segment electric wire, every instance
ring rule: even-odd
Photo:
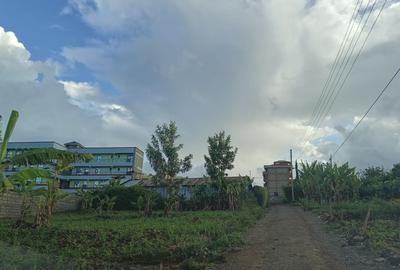
[[[354,132],[361,123],[372,109],[374,106],[382,96],[399,73],[400,71],[400,66],[379,94],[372,103],[368,109],[349,133],[344,140],[339,146],[334,153],[333,152],[332,158],[340,151],[343,146],[349,139],[353,134]]]

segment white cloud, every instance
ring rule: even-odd
[[[28,52],[12,33],[0,33],[0,41],[7,37],[8,42],[0,42],[0,90],[10,102],[0,101],[2,108],[22,107],[30,117],[18,135],[22,138],[43,136],[43,129],[49,137],[63,139],[68,136],[93,144],[135,144],[144,147],[149,135],[157,124],[171,120],[177,121],[185,153],[194,153],[195,173],[201,172],[207,137],[222,129],[232,135],[232,143],[240,148],[233,173],[249,174],[250,169],[255,175],[263,165],[287,157],[289,149],[294,148],[296,158],[304,143],[305,158],[327,159],[354,124],[355,117],[363,114],[398,64],[400,56],[399,5],[393,2],[387,5],[359,61],[332,110],[320,127],[309,127],[309,118],[330,69],[354,6],[345,0],[331,1],[317,1],[311,6],[308,1],[256,0],[151,1],[137,0],[108,1],[104,0],[70,0],[68,5],[62,12],[65,16],[78,15],[102,37],[83,47],[64,47],[62,54],[72,67],[76,63],[84,64],[96,77],[111,84],[120,93],[118,99],[105,95],[96,83],[63,81],[59,83],[53,76],[63,68],[57,64],[30,61]],[[400,85],[397,80],[337,157],[339,161],[349,160],[360,167],[373,162],[381,162],[387,166],[400,160],[393,153],[399,152],[398,133],[400,94],[396,90]],[[46,74],[44,82],[34,81],[40,72]],[[305,142],[302,140],[307,129],[311,135]]]
[[[88,7],[87,1],[73,0],[71,5],[87,24],[108,38],[107,42],[81,47],[66,47],[62,53],[69,61],[82,63],[95,72],[98,77],[104,78],[113,84],[129,102],[126,107],[134,109],[150,127],[173,118],[178,122],[187,151],[195,153],[195,164],[201,166],[203,154],[206,150],[206,137],[222,128],[232,135],[233,143],[239,146],[235,172],[245,174],[277,159],[288,158],[288,148],[295,148],[295,157],[302,148],[304,133],[308,128],[308,120],[330,68],[354,7],[347,1],[318,1],[310,7],[307,1],[207,1],[117,1],[94,0]],[[363,113],[398,63],[400,55],[398,4],[390,3],[384,11],[365,50],[332,110],[319,128],[311,127],[310,137],[305,143],[305,158],[316,158],[326,160],[343,138],[339,130],[351,128],[354,117]],[[382,105],[377,107],[373,113],[377,119],[390,117],[397,119],[400,95],[393,91],[387,95]],[[371,139],[378,144],[371,143],[368,147],[384,154],[385,148],[379,149],[380,143],[392,129],[384,125]],[[339,156],[341,161],[348,159],[355,164],[366,164],[346,150],[347,155]],[[396,158],[388,154],[389,158],[384,165],[396,162]],[[361,160],[374,160],[365,154]],[[111,33],[120,33],[118,37]],[[364,137],[369,134],[357,134]],[[372,17],[377,15],[377,9]]]
[[[51,61],[47,62],[34,61],[30,60],[30,54],[12,32],[6,32],[0,26],[0,113],[6,117],[12,109],[17,109],[20,113],[20,118],[12,140],[55,140],[61,143],[72,140],[77,140],[87,145],[108,145],[141,146],[144,139],[145,131],[137,124],[132,112],[122,105],[117,103],[102,95],[100,90],[86,82],[79,83],[70,81],[59,82],[56,78],[56,66]],[[42,74],[42,79],[37,81],[38,75]]]

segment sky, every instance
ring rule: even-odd
[[[353,22],[353,30],[362,29],[360,43],[367,34],[384,1],[342,0],[189,0],[185,1],[139,0],[49,0],[15,1],[0,0],[0,114],[7,118],[12,109],[18,109],[21,115],[13,137],[14,141],[54,140],[61,143],[76,140],[87,146],[136,146],[144,150],[156,125],[172,120],[177,122],[180,135],[179,141],[185,145],[181,155],[193,154],[193,168],[189,173],[190,177],[204,175],[204,156],[207,152],[207,137],[224,129],[232,138],[232,144],[239,149],[231,175],[253,175],[258,182],[262,175],[262,167],[276,160],[289,159],[289,149],[293,149],[294,159],[326,161],[351,130],[399,66],[400,52],[400,2],[388,0],[353,70],[327,115],[316,125],[311,116],[330,72],[357,2],[363,5]],[[354,134],[334,157],[335,162],[348,162],[360,169],[373,165],[389,167],[400,161],[400,102],[400,79],[396,79]],[[363,23],[370,10],[371,14],[364,30]],[[144,170],[151,171],[147,162]]]

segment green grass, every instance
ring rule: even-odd
[[[133,212],[113,212],[106,218],[102,218],[93,213],[75,213],[56,215],[52,218],[51,226],[37,229],[27,228],[12,229],[12,225],[14,221],[6,219],[0,221],[0,239],[13,246],[28,247],[34,251],[58,257],[62,260],[67,258],[84,268],[104,268],[109,265],[115,268],[138,264],[177,264],[190,261],[206,264],[217,260],[222,252],[228,249],[242,244],[242,235],[244,231],[261,217],[264,211],[259,206],[253,206],[239,211],[214,211],[180,212],[174,213],[172,217],[164,217],[157,213],[152,218],[144,218]]]
[[[383,256],[389,254],[396,255],[400,255],[400,200],[385,200],[376,199],[368,201],[363,201],[345,202],[332,205],[331,209],[326,205],[319,205],[315,203],[307,201],[302,202],[303,207],[330,219],[332,227],[341,231],[349,240],[356,235],[365,236],[365,244],[374,252],[378,255]],[[365,218],[369,209],[371,210],[369,222],[365,231],[363,229]]]

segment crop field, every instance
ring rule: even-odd
[[[32,228],[28,227],[18,228],[13,228],[13,220],[6,219],[0,220],[0,239],[5,242],[1,245],[9,245],[18,252],[17,248],[22,249],[25,254],[35,254],[34,259],[44,255],[58,258],[58,262],[68,261],[72,269],[77,266],[88,269],[115,268],[122,268],[133,265],[157,265],[161,263],[167,265],[191,264],[196,265],[208,264],[219,260],[221,253],[231,248],[242,245],[242,233],[259,218],[263,215],[264,210],[257,206],[253,206],[237,211],[218,211],[178,212],[169,217],[165,217],[160,213],[155,213],[151,218],[143,217],[136,212],[128,211],[110,212],[106,217],[100,217],[94,213],[75,213],[55,215],[49,227]],[[24,264],[22,256],[20,263]],[[66,268],[65,264],[60,268]]]

